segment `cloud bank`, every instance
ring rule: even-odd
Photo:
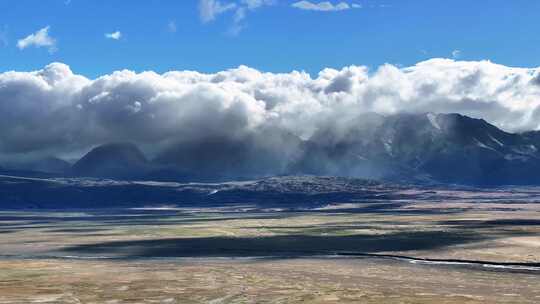
[[[456,61],[448,59],[431,59],[409,67],[401,68],[387,64],[373,71],[363,66],[351,66],[340,69],[324,69],[314,78],[305,72],[267,73],[244,66],[212,74],[206,74],[193,71],[176,71],[160,74],[151,71],[140,73],[124,70],[92,79],[73,73],[67,64],[53,63],[40,70],[31,72],[8,71],[0,74],[0,154],[40,153],[45,154],[63,154],[86,150],[93,146],[107,142],[126,141],[138,143],[148,154],[172,145],[182,144],[184,152],[200,151],[209,143],[215,147],[228,147],[232,151],[246,142],[259,154],[275,148],[280,153],[289,153],[285,143],[290,134],[307,140],[323,126],[338,134],[359,124],[363,113],[371,112],[390,114],[405,112],[456,112],[485,119],[506,130],[514,131],[540,129],[540,69],[511,68],[486,61]]]

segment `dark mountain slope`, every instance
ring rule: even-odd
[[[140,178],[145,176],[150,169],[149,162],[137,146],[131,143],[110,143],[94,148],[73,165],[72,170],[72,174],[76,176],[114,178]]]
[[[441,182],[480,185],[517,184],[540,184],[540,178],[540,136],[533,132],[522,134],[507,133],[481,119],[476,119],[457,114],[402,114],[379,118],[360,121],[340,137],[328,140],[324,130],[317,133],[303,146],[303,157],[294,167],[294,171],[318,174],[327,174],[395,179],[412,182],[432,179]]]
[[[153,162],[156,167],[169,168],[185,174],[199,181],[218,181],[262,177],[287,173],[287,166],[297,155],[298,148],[301,144],[301,139],[289,133],[272,130],[261,130],[257,133],[238,134],[232,137],[196,138],[178,142],[160,152]],[[153,175],[160,173],[156,171]]]

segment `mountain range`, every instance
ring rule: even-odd
[[[198,145],[177,144],[162,150],[152,159],[148,159],[134,143],[110,143],[94,148],[72,165],[57,158],[50,157],[24,164],[1,164],[0,173],[13,170],[37,171],[75,177],[89,177],[121,179],[188,181],[215,181],[246,179],[277,175],[303,175],[358,177],[412,183],[445,183],[488,186],[515,184],[529,185],[540,184],[540,132],[508,133],[481,119],[477,119],[458,114],[399,114],[387,116],[368,113],[337,134],[333,128],[317,130],[307,141],[288,133],[268,133],[268,143],[261,143],[259,139],[248,136],[233,140],[213,139]],[[271,145],[275,146],[278,141],[283,149],[265,149]]]
[[[540,155],[539,151],[540,139],[538,132],[508,133],[481,119],[476,119],[457,114],[402,114],[385,117],[372,115],[340,138],[327,139],[324,130],[313,136],[306,144],[305,153],[301,160],[299,170],[313,174],[329,174],[415,181],[429,180],[438,182],[449,183],[483,185],[522,184],[540,184]]]

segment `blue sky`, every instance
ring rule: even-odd
[[[0,2],[0,71],[39,69],[53,61],[66,63],[77,73],[93,78],[120,69],[165,71],[186,69],[212,73],[244,64],[264,71],[285,72],[293,70],[304,70],[313,74],[326,67],[339,68],[350,65],[365,65],[374,68],[384,63],[406,66],[429,58],[440,57],[474,60],[487,59],[509,66],[534,67],[540,66],[540,17],[540,1],[533,0],[499,1],[356,0],[329,1],[335,10],[314,10],[305,5],[293,5],[299,1],[237,0],[205,1],[213,7],[223,8],[223,13],[215,12],[213,20],[205,19],[198,0],[150,0],[128,1],[94,0],[5,0]],[[34,43],[21,47],[19,41],[47,26],[52,45],[37,47]],[[115,40],[104,35],[118,32]],[[320,5],[320,1],[311,1],[312,7]],[[347,4],[347,9],[337,9],[340,4]],[[239,18],[240,8],[244,14]]]

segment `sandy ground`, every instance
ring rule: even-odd
[[[394,262],[375,261],[370,259],[339,260],[317,259],[294,259],[251,261],[222,261],[203,259],[196,261],[136,261],[124,262],[96,261],[25,261],[17,260],[0,262],[0,303],[252,303],[538,303],[540,299],[540,280],[538,274],[504,273],[490,271],[411,265]]]

